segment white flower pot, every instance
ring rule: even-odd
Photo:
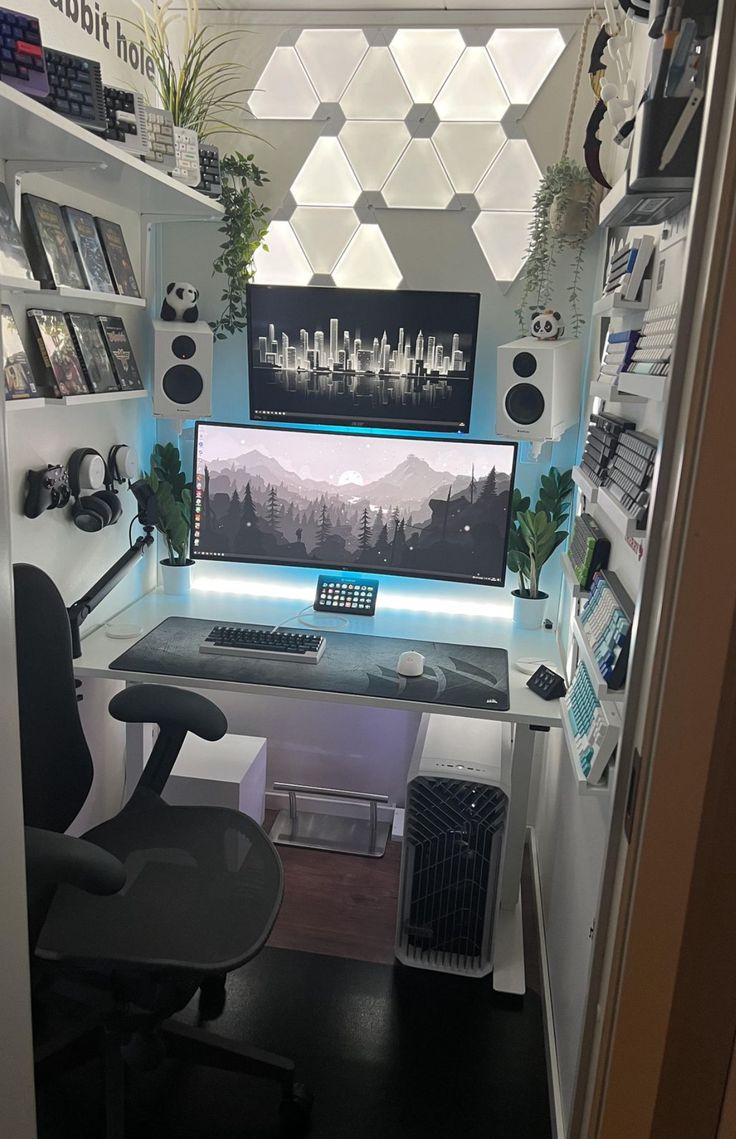
[[[170,595],[180,595],[187,594],[190,590],[193,561],[188,560],[186,564],[180,566],[169,564],[169,559],[165,559],[160,562],[164,593]]]
[[[523,629],[534,630],[541,628],[544,620],[548,595],[540,591],[536,598],[528,598],[520,596],[518,590],[513,590],[512,594],[513,598],[513,621],[516,626]]]

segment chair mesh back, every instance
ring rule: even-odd
[[[66,607],[53,581],[37,566],[19,564],[14,566],[16,640],[24,814],[26,825],[64,832],[82,807],[92,783],[93,767],[79,717],[73,673],[71,637]]]

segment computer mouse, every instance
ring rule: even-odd
[[[425,659],[421,653],[414,651],[405,651],[399,656],[397,666],[397,672],[401,675],[407,677],[418,677],[422,675],[424,669]]]

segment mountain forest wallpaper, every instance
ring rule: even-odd
[[[514,450],[512,445],[258,429],[212,424],[198,425],[194,498],[193,555],[198,557],[310,565],[502,584]]]

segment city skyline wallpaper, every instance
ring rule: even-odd
[[[250,412],[252,419],[463,432],[469,430],[479,305],[479,294],[252,285],[248,291],[248,333]]]
[[[502,585],[504,581],[509,502],[516,446],[502,443],[475,443],[253,428],[245,426],[199,423],[197,429],[192,541],[193,557],[361,570]]]

